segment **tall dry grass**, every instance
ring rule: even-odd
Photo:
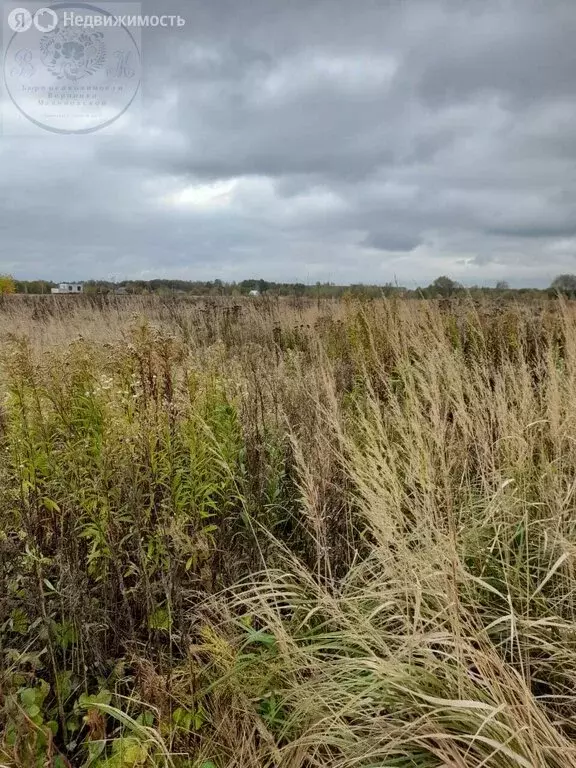
[[[48,765],[246,767],[515,767],[576,765],[574,587],[576,455],[576,308],[556,302],[528,305],[400,301],[320,304],[271,301],[199,304],[155,299],[68,303],[13,300],[1,308],[2,464],[0,570],[5,595],[0,599],[2,710],[1,763],[10,766]]]

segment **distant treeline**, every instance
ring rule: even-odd
[[[411,289],[392,284],[378,285],[361,284],[343,285],[319,282],[315,284],[270,282],[262,279],[248,279],[240,282],[206,281],[192,281],[159,279],[150,281],[130,280],[117,283],[93,280],[84,283],[84,292],[88,294],[108,294],[112,293],[132,295],[154,294],[168,296],[246,296],[256,291],[261,295],[278,296],[295,296],[314,298],[340,298],[346,296],[373,298],[385,296],[421,297],[430,298],[451,296],[466,292],[474,294],[506,294],[543,296],[560,292],[574,296],[576,292],[576,275],[562,275],[557,277],[548,289],[527,288],[511,289],[506,282],[498,282],[495,287],[464,287],[449,277],[441,276],[427,286]],[[50,294],[52,288],[57,288],[57,283],[42,280],[30,281],[14,280],[15,293],[24,294]]]

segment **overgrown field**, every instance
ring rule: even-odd
[[[78,297],[7,297],[0,306],[0,767],[164,768],[567,768],[576,764],[576,305],[553,300],[540,304],[392,301],[306,303],[268,300],[201,303],[153,298],[89,301]]]

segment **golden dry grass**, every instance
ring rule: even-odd
[[[8,298],[0,309],[0,376],[2,395],[0,538],[2,677],[1,763],[10,766],[46,765],[243,767],[496,768],[576,766],[576,627],[574,604],[576,449],[576,307],[554,301],[535,304],[400,301],[310,303],[283,301],[193,303],[152,298],[70,302]]]

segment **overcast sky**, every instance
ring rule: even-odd
[[[144,30],[142,104],[112,128],[89,135],[0,136],[0,270],[21,278],[80,279],[174,278],[238,280],[259,276],[270,280],[397,283],[413,287],[444,273],[467,284],[548,285],[557,273],[576,272],[576,0],[401,0],[208,0],[163,2],[162,13],[180,13],[188,22],[183,28]],[[145,12],[158,12],[159,4],[147,3]]]

